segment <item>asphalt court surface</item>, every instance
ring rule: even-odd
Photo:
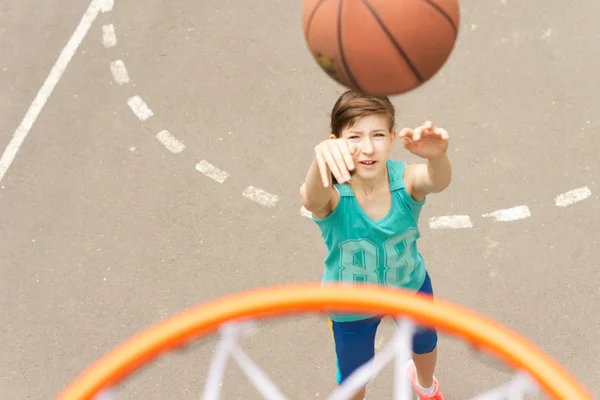
[[[301,215],[298,191],[316,143],[326,137],[329,110],[342,89],[320,71],[305,49],[301,28],[301,2],[269,1],[251,6],[241,0],[152,2],[116,0],[112,11],[98,14],[0,183],[0,244],[2,309],[0,391],[5,398],[49,399],[102,354],[142,329],[189,306],[231,293],[276,284],[320,279],[324,251],[316,225]],[[600,78],[596,60],[600,45],[595,16],[600,10],[598,3],[564,5],[557,1],[497,1],[485,3],[463,0],[459,43],[442,73],[418,91],[395,98],[400,126],[415,126],[428,118],[450,131],[454,180],[445,193],[430,197],[423,213],[421,246],[437,295],[487,314],[543,347],[598,397],[600,382],[597,376],[600,282],[598,275],[599,178],[598,97],[594,84]],[[5,148],[89,4],[81,2],[33,4],[28,1],[1,6],[0,145]],[[324,398],[334,383],[333,349],[326,321],[317,315],[264,322],[258,334],[242,342],[252,357],[291,398]],[[186,352],[166,356],[128,381],[117,398],[198,398],[217,337],[208,337]],[[477,355],[452,337],[442,337],[437,375],[448,399],[469,398],[509,379],[510,372]],[[230,364],[223,386],[225,399],[260,398],[242,372]],[[458,229],[432,229],[429,218],[468,214],[473,227]],[[393,384],[390,366],[369,387],[368,398],[389,398]],[[486,214],[525,205],[531,214],[512,221],[497,221]],[[555,206],[556,195],[585,187],[592,194],[566,207]],[[195,169],[203,159],[228,175],[222,184]],[[127,103],[138,95],[153,113],[141,121]],[[119,85],[109,66],[118,59],[126,66],[129,82]],[[184,149],[174,153],[155,136],[166,129]],[[377,343],[389,340],[392,325],[383,324]],[[248,187],[258,188],[274,196],[243,196]],[[111,24],[117,43],[107,44],[104,31]],[[393,157],[414,161],[398,146]]]

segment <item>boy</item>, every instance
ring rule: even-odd
[[[420,212],[428,194],[442,192],[451,182],[451,167],[446,152],[448,145],[448,134],[445,130],[436,128],[429,122],[415,130],[404,129],[398,134],[405,148],[428,161],[419,165],[387,160],[396,140],[394,108],[388,98],[371,96],[348,90],[340,96],[333,108],[331,118],[331,137],[316,146],[314,158],[300,191],[304,207],[312,213],[313,219],[319,227],[328,250],[322,279],[324,283],[337,283],[341,285],[377,284],[417,291],[433,296],[430,279],[416,244],[419,237],[418,222]],[[345,315],[330,315],[329,323],[333,333],[338,370],[337,379],[339,385],[355,370],[374,356],[374,339],[381,317]],[[437,334],[435,330],[420,329],[414,336],[412,361],[408,370],[409,379],[420,400],[444,400],[434,373],[437,356]],[[358,400],[365,398],[364,388],[352,397]]]

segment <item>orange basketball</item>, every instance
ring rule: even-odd
[[[318,64],[335,80],[347,87],[374,95],[392,95],[404,93],[419,86],[434,76],[444,64],[453,50],[457,36],[460,19],[459,0],[304,0],[302,21],[304,34],[308,46]]]

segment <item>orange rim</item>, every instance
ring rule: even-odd
[[[150,362],[162,353],[180,345],[215,331],[224,323],[243,318],[261,318],[312,312],[342,312],[405,316],[423,325],[434,326],[440,330],[484,348],[513,368],[527,371],[547,394],[558,399],[580,400],[593,398],[580,383],[553,359],[540,350],[537,346],[490,319],[473,311],[445,301],[430,298],[401,290],[376,287],[355,288],[343,287],[322,287],[316,284],[290,284],[239,293],[196,306],[152,326],[131,338],[102,357],[79,376],[58,396],[57,400],[90,400],[101,391],[115,385],[144,365]]]

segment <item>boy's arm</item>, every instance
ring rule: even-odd
[[[356,146],[349,146],[348,142],[344,139],[330,139],[322,142],[315,147],[315,154],[304,183],[300,189],[300,193],[304,207],[309,211],[317,218],[324,218],[334,210],[337,205],[339,198],[337,190],[332,190],[333,186],[332,181],[332,173],[335,177],[337,182],[342,183],[349,181],[351,176],[349,171],[354,170],[354,162],[352,158],[356,151]]]
[[[331,212],[331,206],[330,202],[332,194],[331,178],[328,186],[324,186],[320,170],[316,159],[314,159],[308,171],[304,182],[300,188],[300,194],[303,205],[308,211],[312,212],[315,217],[321,218],[327,215]]]
[[[427,163],[415,164],[408,164],[406,167],[407,189],[412,197],[417,201],[422,201],[429,193],[439,193],[448,187],[451,181],[452,173],[451,164],[446,152],[436,157],[428,158]]]
[[[440,128],[436,128],[430,120],[414,130],[406,128],[401,131],[400,136],[406,149],[412,153],[423,158],[427,159],[427,163],[415,164],[410,164],[406,166],[405,175],[405,184],[410,195],[417,201],[422,201],[429,193],[438,193],[444,190],[450,184],[452,172],[450,163],[447,153],[449,136],[447,130]]]

